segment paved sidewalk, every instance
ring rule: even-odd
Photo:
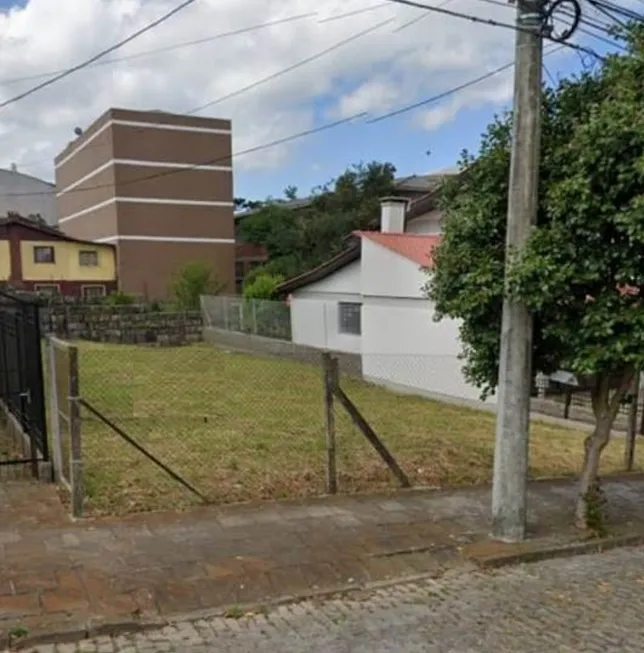
[[[16,627],[26,629],[31,636],[65,632],[77,638],[79,634],[108,632],[114,626],[130,628],[199,610],[265,602],[272,598],[290,596],[427,573],[439,576],[445,569],[464,565],[460,547],[487,539],[490,492],[484,488],[449,491],[410,491],[389,496],[347,497],[196,510],[188,513],[157,513],[116,520],[70,522],[52,497],[51,486],[0,485],[0,642]],[[533,534],[543,541],[564,543],[574,536],[571,525],[576,489],[572,482],[537,482],[531,485],[529,518]],[[611,516],[622,528],[629,522],[644,524],[644,479],[636,477],[605,482]]]
[[[551,561],[485,574],[479,572],[449,573],[440,579],[409,583],[321,602],[306,601],[238,619],[212,618],[189,622],[179,622],[158,631],[114,638],[102,637],[72,645],[38,647],[38,653],[246,653],[261,651],[267,653],[349,653],[581,653],[641,653],[644,640],[644,549],[623,549],[608,553]]]

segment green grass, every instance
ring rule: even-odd
[[[81,396],[216,503],[310,496],[324,492],[325,462],[322,375],[320,368],[289,361],[226,352],[204,345],[176,348],[157,348],[79,343]],[[417,485],[454,485],[480,483],[490,480],[493,457],[494,415],[395,393],[363,382],[342,378],[342,386]],[[93,512],[105,514],[120,514],[139,510],[184,508],[200,502],[102,423],[83,410],[83,454],[86,488]],[[390,472],[336,404],[339,487],[342,492],[370,491],[396,487]],[[532,425],[530,472],[534,476],[575,474],[581,466],[583,433],[546,424]],[[621,467],[623,443],[613,442],[603,454],[603,472],[616,471]],[[638,455],[638,466],[644,458]]]

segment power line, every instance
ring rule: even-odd
[[[406,22],[395,30],[393,32],[399,32],[427,18],[428,14],[427,12],[423,12],[421,15],[414,18]],[[445,6],[454,0],[446,0],[438,5],[436,5],[440,8]]]
[[[229,156],[223,156],[201,161],[187,168],[166,170],[137,178],[124,183],[123,185],[137,183],[182,172],[193,170],[205,165],[215,165],[228,162],[237,157],[261,151],[346,124],[369,115],[363,111],[342,119],[329,123],[260,145],[236,152]],[[368,121],[364,124],[370,124],[381,121],[443,99],[451,95],[483,81],[513,66],[513,61],[474,79],[421,101],[391,112]],[[72,189],[66,194],[82,192],[111,187],[108,183]],[[46,195],[50,193],[38,192],[17,193],[1,194],[0,197],[17,197]],[[551,54],[563,48],[563,43],[550,50],[547,54]]]
[[[328,17],[317,22],[324,23],[334,21],[342,18],[351,17],[355,15],[359,15],[376,10],[384,8],[390,6],[388,2],[382,2],[382,3],[365,8],[350,11],[339,15]]]
[[[333,45],[317,53],[299,61],[281,70],[264,77],[236,90],[197,107],[187,112],[187,115],[191,115],[224,101],[230,99],[270,81],[321,58],[326,55],[394,21],[396,18],[389,18],[336,43]]]
[[[644,21],[644,15],[626,7],[621,6],[609,0],[587,0],[591,5],[598,9],[608,11],[608,17],[614,19],[614,16],[610,15],[610,12],[614,12],[630,20],[640,21]]]
[[[309,13],[292,16],[285,18],[249,26],[226,32],[218,33],[208,37],[178,43],[154,49],[131,54],[126,56],[97,61],[88,66],[90,68],[118,63],[132,60],[148,56],[172,51],[186,47],[210,42],[224,38],[259,30],[269,27],[316,16],[316,12],[309,12]],[[59,74],[66,71],[66,69],[60,69],[58,70],[2,80],[0,80],[0,85],[6,85],[48,77]]]
[[[556,87],[557,85],[555,78],[549,70],[544,61],[543,64],[543,69],[550,81],[553,87]]]
[[[193,4],[196,0],[184,0],[184,2],[174,8],[159,18],[140,29],[124,39],[106,49],[101,51],[92,57],[77,65],[66,70],[52,78],[0,103],[0,108],[3,108],[35,93],[80,70],[90,65],[110,53],[118,49],[161,24],[188,7]]]
[[[114,64],[172,51],[183,48],[210,42],[224,38],[258,30],[303,19],[316,17],[318,12],[309,12],[249,26],[226,32],[218,33],[210,36],[135,53],[128,55],[94,62],[87,67],[96,67]],[[56,70],[0,80],[0,85],[8,85],[26,81],[31,81],[59,74],[68,70],[63,68]],[[321,24],[365,13],[390,6],[390,2],[385,2],[378,5],[351,11],[318,20],[317,24]]]
[[[489,18],[484,18],[461,12],[454,11],[443,7],[426,5],[415,0],[388,0],[389,2],[427,10],[431,12],[435,12],[481,24],[509,29],[516,31],[528,31],[514,24],[497,21]],[[567,42],[562,43],[565,47],[584,52],[602,61],[606,59],[593,50],[580,45]],[[554,39],[544,36],[552,41]]]
[[[431,97],[405,106],[401,108],[393,110],[387,113],[368,120],[366,124],[373,124],[414,110],[421,107],[437,102],[465,89],[480,83],[504,71],[513,67],[515,62],[513,60],[505,64],[485,73],[482,75]],[[563,44],[553,48],[545,55],[549,55],[564,48]]]

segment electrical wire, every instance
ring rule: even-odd
[[[601,7],[610,12],[614,12],[630,20],[640,21],[644,21],[644,15],[637,12],[629,8],[617,4],[609,0],[588,0],[589,3],[597,8]]]
[[[512,66],[515,62],[511,62],[496,69],[447,91],[443,92],[438,95],[391,112],[382,116],[381,115],[366,122],[371,123],[379,122],[386,119],[412,110],[430,103],[435,102],[472,85],[479,83],[504,70]],[[516,26],[506,24],[498,23],[489,19],[480,19],[477,17],[448,10],[444,10],[441,6],[433,7],[409,0],[389,0],[389,2],[396,2],[399,4],[404,4],[430,11],[434,10],[439,11],[478,22],[482,22],[496,26],[508,27],[517,30]],[[273,142],[258,147],[261,149],[275,146],[275,145],[302,137],[316,132],[317,130],[311,130],[287,137],[287,141],[281,140]],[[365,114],[357,114],[345,120],[336,122],[321,126],[319,130],[323,131],[338,125],[350,121],[355,120]],[[308,58],[306,61],[312,60],[321,56],[328,51],[340,47],[350,40],[353,40],[363,34],[363,32],[335,45],[332,48]],[[603,58],[591,51],[575,44],[563,43],[557,49],[564,47],[572,47],[579,52],[584,52],[589,53],[603,60]],[[170,170],[170,172],[166,171],[149,176],[133,180],[133,183],[168,174],[174,174],[179,171],[174,170]],[[273,74],[270,78],[280,75],[304,64],[303,62],[299,62],[284,71]],[[371,31],[394,19],[389,19],[370,28],[364,32]],[[251,150],[240,152],[233,156],[239,156],[252,152],[258,151],[258,148],[251,148]],[[90,190],[98,187],[93,186],[82,189],[73,189],[71,192]],[[249,88],[269,80],[267,79],[261,79],[249,86]],[[216,161],[210,161],[197,164],[194,167],[216,163]],[[384,5],[376,6],[357,11],[362,12],[379,8]],[[192,111],[197,111],[212,105],[210,103]],[[212,104],[222,101],[227,97],[216,99]],[[240,89],[233,94],[236,95],[244,91]],[[26,193],[26,195],[33,195],[34,193]],[[349,12],[350,14],[355,15],[355,12]],[[17,196],[15,194],[4,196]],[[37,194],[47,194],[45,193],[35,193]],[[189,170],[192,168],[188,168],[184,170]]]
[[[382,3],[365,8],[350,11],[340,15],[337,15],[325,18],[318,21],[319,23],[323,23],[330,22],[343,18],[350,17],[363,14],[369,12],[380,9],[390,6],[388,2],[382,2]]]
[[[374,124],[402,114],[407,113],[421,107],[437,102],[446,98],[469,87],[482,82],[514,66],[515,61],[513,60],[505,64],[485,73],[482,75],[431,97],[405,106],[368,120],[366,124]],[[554,47],[544,54],[544,57],[562,49],[565,45],[561,44]]]
[[[557,83],[554,77],[549,70],[547,66],[544,61],[543,65],[543,69],[547,76],[553,87],[557,87]]]
[[[352,35],[315,54],[305,58],[287,67],[253,82],[236,90],[188,111],[186,115],[192,115],[248,91],[256,88],[261,85],[284,75],[325,56],[338,49],[361,38],[394,21],[396,18],[389,18]]]
[[[215,165],[229,162],[233,159],[249,154],[254,153],[325,131],[353,122],[367,116],[367,112],[363,111],[342,119],[329,123],[260,145],[236,152],[231,155],[217,157],[202,161],[186,168],[165,170],[133,179],[123,183],[122,186],[146,181],[196,169],[205,165]],[[513,66],[513,61],[469,81],[420,101],[365,122],[365,124],[369,124],[382,121],[438,101],[467,88],[475,85]],[[74,188],[64,194],[70,194],[111,187],[110,183],[106,183],[80,188]],[[50,193],[40,192],[18,193],[0,194],[1,198],[47,195]],[[549,55],[563,48],[564,44],[559,44],[545,54]]]
[[[501,27],[518,31],[523,31],[532,34],[532,30],[522,28],[514,24],[502,22],[487,18],[484,18],[461,12],[454,11],[443,7],[432,6],[413,0],[387,0],[390,2],[397,4],[424,9],[430,12],[436,12],[453,17],[471,21],[477,23],[497,27]],[[603,61],[606,59],[593,50],[584,46],[567,42],[561,43],[566,47],[583,52]],[[544,36],[544,38],[554,39]]]
[[[316,16],[316,12],[308,12],[310,13],[296,15],[285,18],[249,26],[226,32],[218,33],[208,37],[178,43],[121,57],[112,58],[105,60],[99,60],[86,67],[90,68],[119,63],[157,54],[173,51],[186,47],[197,45],[214,41],[228,37],[251,32],[278,25]],[[25,81],[30,81],[64,73],[66,69],[53,70],[55,71],[39,73],[31,75],[0,80],[0,86],[13,84]]]
[[[45,88],[78,71],[90,65],[108,54],[120,48],[153,29],[193,4],[197,0],[186,0],[159,18],[133,33],[129,36],[113,45],[101,51],[83,62],[64,71],[54,77],[0,103],[0,109],[17,102]]]
[[[416,17],[406,22],[402,25],[397,28],[394,32],[399,32],[427,18],[429,13],[423,12],[420,16],[416,16]],[[437,5],[440,9],[454,0],[446,0],[438,5]]]

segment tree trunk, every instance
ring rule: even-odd
[[[625,370],[619,385],[611,397],[610,392],[610,380],[609,375],[598,376],[595,386],[591,391],[592,404],[596,422],[594,430],[586,439],[584,443],[585,450],[584,461],[576,510],[576,524],[578,528],[588,529],[588,501],[598,480],[598,473],[601,454],[609,441],[613,424],[621,402],[632,382],[634,374],[634,370],[630,368]]]
[[[584,441],[585,452],[583,470],[581,475],[579,493],[576,511],[576,524],[579,529],[586,529],[588,526],[588,505],[587,500],[590,495],[592,490],[598,479],[599,462],[603,451],[610,439],[610,434],[613,420],[610,420],[608,414],[596,423],[595,429]]]

